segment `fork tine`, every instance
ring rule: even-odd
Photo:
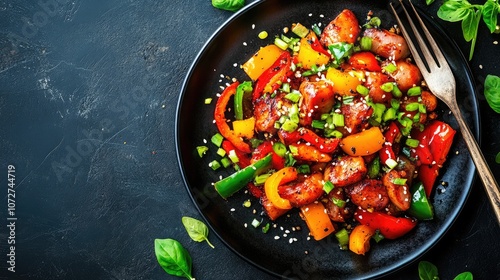
[[[415,44],[411,38],[408,31],[405,26],[402,22],[401,19],[396,11],[392,2],[390,4],[391,8],[401,30],[404,36],[414,58],[417,65],[421,70],[426,69],[429,73],[433,67],[438,67],[434,59],[429,60],[425,58],[432,58],[432,55],[429,50],[426,44],[412,20],[409,14],[401,0],[400,0],[400,4],[403,9],[405,13],[411,28],[417,40],[416,40],[424,57],[421,56]],[[427,65],[423,62],[426,61]]]
[[[427,27],[424,23],[413,4],[411,0],[409,2],[417,18],[432,49],[439,65],[442,67],[445,66],[440,62],[442,61],[446,61],[446,60],[440,49],[432,36],[431,36],[429,31]]]

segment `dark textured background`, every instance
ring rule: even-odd
[[[183,80],[193,60],[211,34],[234,13],[213,9],[209,0],[117,1],[48,0],[24,1],[0,1],[0,180],[1,184],[0,219],[0,279],[172,279],[158,265],[154,255],[153,242],[154,238],[173,238],[179,240],[193,256],[193,274],[198,279],[274,279],[237,256],[212,235],[213,250],[203,243],[191,242],[179,219],[184,215],[200,218],[182,182],[177,162],[174,141],[175,109]],[[440,243],[420,259],[433,262],[438,268],[442,279],[451,279],[462,271],[471,271],[477,279],[500,279],[500,231],[478,179],[462,214]],[[482,131],[482,149],[496,177],[500,181],[500,165],[494,162],[495,155],[500,151],[500,116],[489,108],[482,94],[484,79],[488,73],[499,75],[499,46],[493,41],[500,41],[499,34],[490,35],[482,24],[474,58],[470,63],[479,94]],[[10,163],[16,167],[16,274],[7,272],[6,187],[7,167]],[[467,55],[469,46],[463,42],[459,24],[446,23],[438,19]],[[386,279],[418,279],[417,262]],[[441,1],[437,1],[426,10],[434,17]],[[413,1],[424,8],[423,0]]]

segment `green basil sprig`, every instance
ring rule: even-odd
[[[487,76],[484,83],[484,95],[488,104],[495,112],[500,113],[500,77],[493,75],[487,75]]]
[[[427,261],[421,261],[418,265],[419,278],[422,280],[439,280],[438,270],[436,266],[433,264]],[[472,273],[468,272],[463,272],[459,274],[452,280],[473,280],[473,276]]]
[[[210,242],[208,239],[209,230],[207,226],[202,222],[194,218],[193,218],[186,216],[182,217],[182,222],[187,232],[191,238],[191,239],[195,241],[200,242],[206,241],[210,247],[214,248],[214,247]]]
[[[155,254],[160,265],[168,274],[181,277],[185,277],[188,279],[193,280],[195,279],[191,276],[192,266],[192,260],[190,255],[186,249],[177,241],[173,239],[155,239],[154,243],[155,249]]]
[[[464,39],[468,42],[471,42],[471,47],[469,55],[469,60],[471,60],[474,52],[479,25],[482,17],[484,23],[486,24],[491,33],[497,32],[497,25],[498,15],[500,11],[500,4],[495,0],[487,0],[484,5],[472,4],[465,0],[446,0],[440,7],[437,13],[438,17],[446,21],[453,22],[457,22],[461,21],[461,25]]]

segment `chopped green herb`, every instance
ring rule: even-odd
[[[327,195],[329,193],[335,188],[333,183],[330,181],[326,181],[323,185],[323,189]]]
[[[407,95],[410,96],[417,96],[421,95],[421,88],[420,86],[416,86],[411,88],[407,91]]]

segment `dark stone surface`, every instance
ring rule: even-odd
[[[2,197],[0,208],[2,227],[0,234],[0,278],[7,279],[172,279],[159,266],[154,255],[153,242],[155,238],[173,238],[179,240],[193,256],[193,274],[198,279],[275,279],[236,256],[212,234],[211,241],[217,249],[212,250],[206,244],[192,242],[185,232],[180,219],[184,214],[200,218],[183,184],[177,163],[174,140],[175,109],[183,80],[192,62],[208,38],[233,13],[214,9],[209,1],[180,0],[152,1],[41,0],[37,1],[0,1],[0,170]],[[420,259],[430,261],[438,267],[442,279],[451,279],[461,271],[471,271],[476,279],[500,279],[500,255],[499,228],[479,180],[477,180],[463,212],[450,230],[437,245]],[[500,35],[490,35],[484,26],[480,28],[476,54],[470,63],[479,91],[483,152],[496,177],[500,181],[500,165],[495,162],[495,156],[500,150],[500,115],[489,108],[482,94],[482,84],[487,74],[500,75],[498,54]],[[9,250],[7,224],[7,165],[15,165],[16,273],[7,272]],[[460,25],[437,20],[459,44],[463,52],[468,54],[469,45],[462,40]],[[418,279],[417,261],[386,279]],[[427,11],[434,16],[441,1],[436,1]],[[422,8],[424,1],[416,1]]]

